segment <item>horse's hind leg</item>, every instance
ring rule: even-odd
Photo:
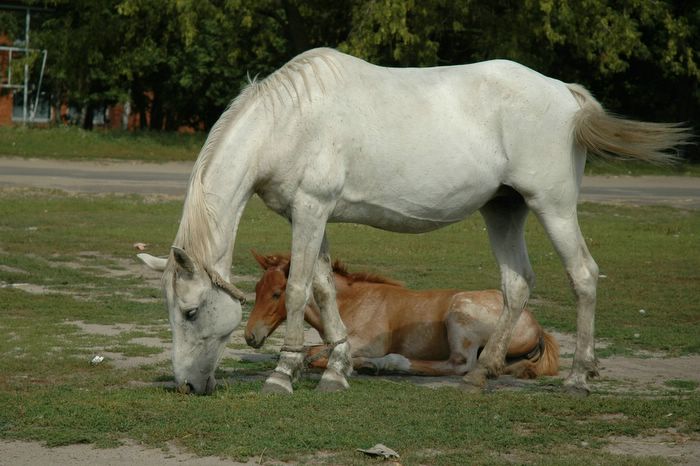
[[[314,297],[320,309],[326,343],[333,346],[332,352],[328,358],[327,367],[317,388],[321,391],[335,391],[348,388],[348,384],[345,378],[352,372],[352,365],[350,359],[350,347],[347,341],[347,331],[338,311],[333,273],[327,240],[324,235],[313,278],[313,289]]]
[[[493,251],[500,268],[504,303],[504,310],[500,316],[495,330],[488,340],[481,354],[476,368],[465,375],[464,380],[469,388],[480,389],[485,386],[486,377],[496,377],[502,373],[506,354],[513,329],[529,298],[530,290],[534,283],[534,274],[531,267],[524,238],[524,225],[528,212],[528,208],[523,198],[517,192],[512,192],[508,196],[498,197],[488,202],[480,211],[485,221]]]
[[[575,195],[572,200],[567,206],[560,201],[557,206],[548,206],[545,210],[533,204],[533,209],[544,227],[563,263],[570,279],[577,302],[577,333],[576,348],[571,371],[564,384],[570,392],[587,395],[590,391],[587,384],[587,377],[597,375],[597,364],[594,352],[594,321],[598,272],[598,267],[589,252],[579,227],[576,212]]]

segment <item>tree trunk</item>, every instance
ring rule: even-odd
[[[94,103],[88,103],[85,109],[85,114],[83,122],[83,130],[93,130],[94,108]]]
[[[158,90],[153,90],[153,98],[151,102],[150,129],[153,130],[163,130],[163,120],[164,118],[162,101],[161,94]]]
[[[304,52],[310,48],[310,44],[303,19],[296,4],[291,0],[283,0],[282,2],[287,21],[286,24],[287,33],[293,48],[294,55]]]

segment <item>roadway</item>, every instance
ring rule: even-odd
[[[12,157],[0,157],[0,187],[28,187],[57,189],[72,192],[157,194],[184,197],[192,162],[173,162],[160,164],[133,162],[66,161],[42,159],[27,159]],[[586,176],[583,181],[579,202],[592,202],[637,205],[665,205],[696,210],[700,210],[700,177],[659,176]]]

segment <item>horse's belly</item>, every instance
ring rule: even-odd
[[[486,161],[480,162],[474,153],[459,151],[453,147],[432,147],[437,153],[431,153],[429,148],[406,147],[400,157],[381,143],[374,156],[343,159],[346,173],[330,221],[360,223],[391,231],[404,232],[422,232],[429,231],[460,221],[481,207],[492,198],[500,186],[502,168]]]
[[[492,198],[498,187],[496,184],[478,190],[457,188],[452,192],[436,193],[432,196],[417,196],[409,190],[393,194],[373,193],[359,189],[355,191],[356,195],[345,195],[337,201],[328,221],[335,222],[361,223],[385,230],[397,232],[418,233],[435,230],[462,220],[477,210]]]

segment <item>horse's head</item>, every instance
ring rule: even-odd
[[[193,260],[184,250],[173,247],[171,256],[164,264],[163,289],[171,327],[173,340],[172,360],[176,384],[179,390],[186,393],[209,394],[213,391],[216,384],[214,372],[231,334],[241,320],[241,303],[243,299],[242,293],[224,279],[215,271]],[[142,258],[148,265],[152,265]]]
[[[287,317],[284,296],[290,264],[289,258],[283,255],[263,256],[253,252],[254,257],[264,271],[263,275],[256,285],[256,295],[255,304],[248,320],[245,332],[245,338],[248,345],[257,348],[261,347],[266,339]]]

